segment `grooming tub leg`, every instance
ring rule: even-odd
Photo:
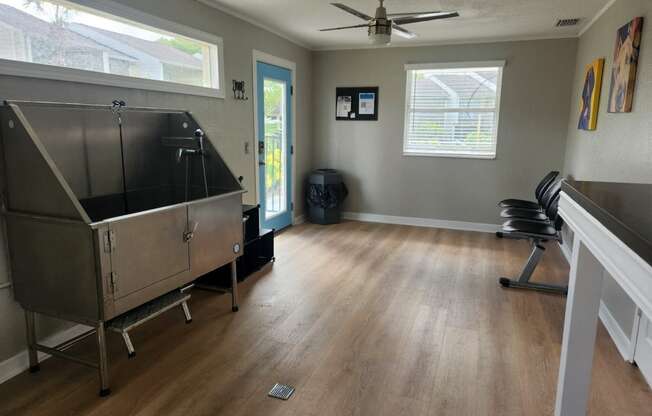
[[[109,381],[108,358],[104,322],[100,321],[97,326],[96,331],[98,347],[98,367],[101,387],[99,394],[102,397],[107,396],[111,393],[110,388]]]
[[[27,344],[28,348],[29,366],[29,371],[32,373],[38,372],[40,369],[37,353],[36,346],[35,316],[35,313],[31,311],[25,310],[26,330]]]

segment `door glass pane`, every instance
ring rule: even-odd
[[[286,89],[286,84],[281,81],[270,79],[264,79],[264,85],[265,157],[265,218],[269,219],[287,211],[286,166],[285,158],[286,150],[286,107],[285,103]]]

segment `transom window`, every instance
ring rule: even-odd
[[[67,76],[79,74],[81,70],[95,73],[94,78],[82,74],[80,81],[112,81],[110,85],[119,85],[120,79],[137,78],[138,84],[128,83],[124,86],[195,93],[202,92],[206,95],[216,95],[221,89],[219,71],[221,42],[219,38],[152,17],[109,1],[83,1],[83,5],[61,0],[0,0],[0,71],[14,67],[9,61],[45,65],[55,68],[41,70],[46,78],[49,70],[60,73],[64,67]],[[125,19],[109,12],[120,11],[134,20]],[[33,66],[28,73],[33,74],[40,67]],[[171,84],[182,84],[178,87],[169,89]]]
[[[426,64],[406,65],[407,78],[406,89],[406,105],[404,139],[404,155],[417,156],[462,157],[492,159],[496,157],[497,132],[499,116],[503,61],[496,62],[439,64]]]

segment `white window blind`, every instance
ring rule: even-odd
[[[498,127],[503,61],[498,62],[406,65],[407,78],[406,89],[406,105],[404,139],[404,155],[484,158],[491,159],[496,157],[497,125]]]

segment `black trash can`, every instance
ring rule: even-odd
[[[313,223],[322,224],[330,224],[339,223],[341,218],[341,209],[342,203],[348,194],[348,190],[342,180],[342,175],[337,171],[333,169],[317,169],[310,174],[307,194],[308,216],[308,220]]]

